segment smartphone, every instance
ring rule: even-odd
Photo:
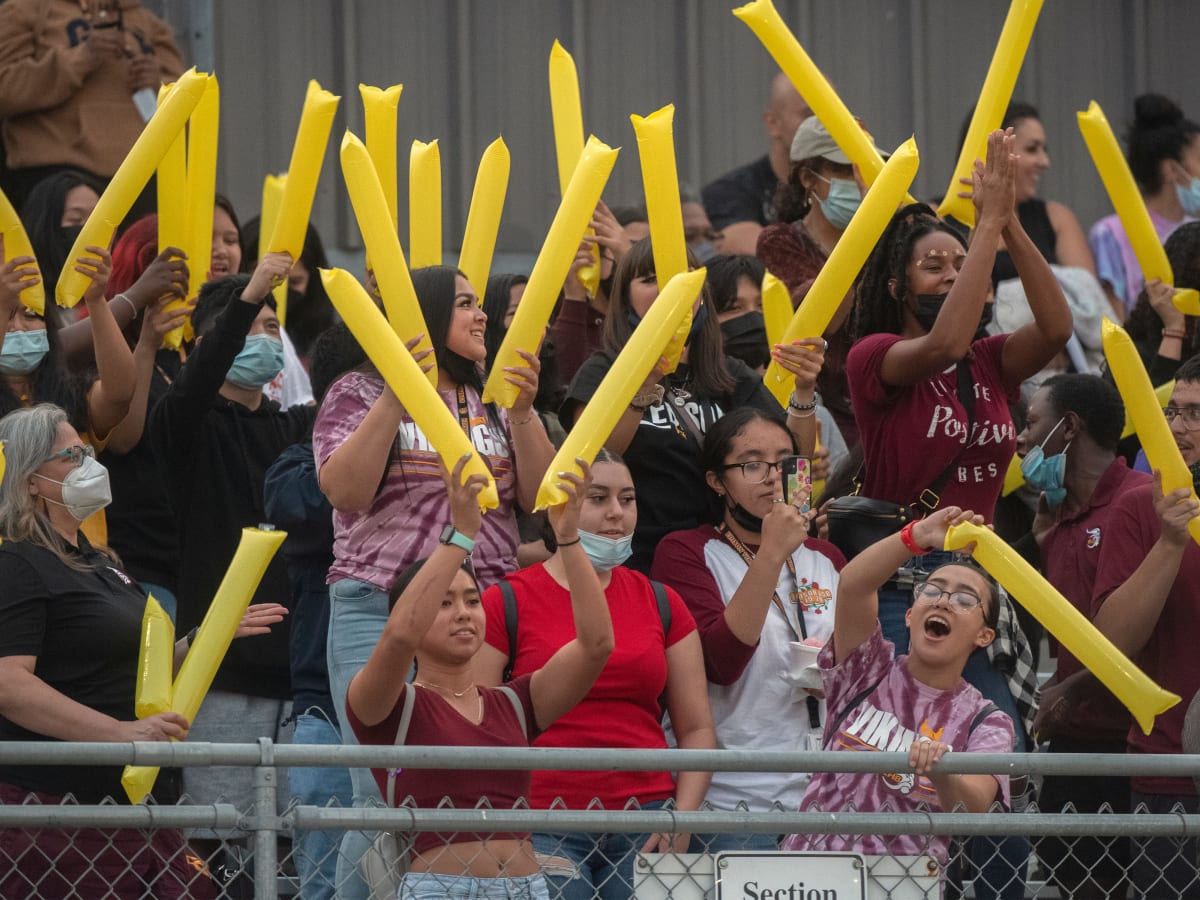
[[[788,456],[782,462],[781,471],[784,493],[784,502],[791,503],[796,492],[802,489],[811,494],[812,483],[811,472],[811,459],[800,456]],[[807,512],[811,509],[807,499],[800,508],[802,512]]]

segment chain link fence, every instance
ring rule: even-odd
[[[253,794],[203,806],[188,803],[130,806],[118,799],[94,806],[7,790],[0,797],[0,898],[159,898],[396,897],[395,884],[403,872],[408,836],[416,832],[479,833],[532,832],[551,898],[799,900],[983,898],[1056,898],[1078,896],[1200,898],[1197,853],[1200,816],[1192,809],[1088,813],[1039,811],[1036,802],[1015,802],[1013,811],[982,814],[782,810],[677,811],[670,808],[561,810],[492,809],[484,797],[473,809],[348,808],[276,803],[287,798],[288,768],[359,766],[454,769],[493,769],[786,771],[882,773],[907,770],[905,753],[747,753],[728,751],[541,750],[485,748],[277,746],[266,740],[253,745],[0,743],[0,762],[13,765],[239,766],[254,770]],[[949,773],[989,773],[1124,778],[1137,774],[1193,778],[1200,774],[1200,756],[997,755],[953,754],[941,762]],[[836,848],[874,838],[915,853],[861,856],[841,851],[793,855],[772,850],[784,834],[825,835],[824,845]],[[639,854],[649,834],[690,833],[689,853]],[[341,858],[346,833],[360,834],[374,883],[364,880],[364,860]],[[192,831],[221,835],[217,840],[189,839]],[[436,897],[440,876],[428,876]],[[317,832],[325,841],[302,840]]]

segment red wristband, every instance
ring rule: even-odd
[[[916,522],[909,522],[900,530],[899,535],[905,547],[914,555],[921,555],[928,554],[929,550],[921,547],[913,535],[913,528]]]

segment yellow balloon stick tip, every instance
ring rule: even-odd
[[[459,261],[459,267],[480,297],[485,295],[506,196],[511,164],[509,151],[502,138],[497,138],[486,149],[479,164],[463,237]]]
[[[915,139],[911,137],[896,149],[867,193],[806,296],[793,315],[780,342],[789,343],[824,334],[875,244],[891,219],[916,175],[920,159]],[[772,359],[764,375],[764,384],[784,408],[794,383],[793,376]]]
[[[175,630],[172,621],[152,594],[147,599],[142,625],[141,642],[139,646],[138,680],[135,686],[135,713],[139,719],[168,711],[171,707]]]
[[[1006,471],[1005,478],[1002,490],[1002,496],[1008,496],[1025,484],[1024,476],[1021,470],[1021,458],[1014,453]]]
[[[416,355],[430,350],[424,362],[433,362],[432,345],[398,235],[392,226],[384,194],[367,147],[348,130],[343,137],[340,152],[341,167],[352,205],[391,327],[403,343],[419,335],[425,335],[413,350]],[[435,389],[439,378],[435,362],[433,368],[422,377]]]
[[[22,289],[20,295],[21,302],[28,308],[40,315],[44,315],[45,307],[45,292],[42,276],[29,238],[18,214],[5,194],[0,189],[0,235],[2,252],[0,262],[4,262],[19,257],[32,257],[34,261],[24,271],[37,275],[39,280],[37,284]]]
[[[457,418],[435,388],[421,375],[419,365],[405,349],[401,340],[385,321],[382,314],[359,281],[343,269],[320,269],[320,276],[334,306],[404,408],[449,471],[461,457],[469,454],[471,458],[464,469],[463,478],[477,473],[487,478],[487,485],[478,497],[483,510],[498,508],[497,487],[489,469],[464,432]]]
[[[620,151],[591,136],[587,143],[536,260],[513,321],[494,360],[489,360],[490,373],[484,387],[483,399],[510,409],[517,398],[519,389],[506,381],[505,367],[527,365],[517,350],[536,353],[572,262]]]
[[[585,143],[580,91],[575,63],[570,54],[556,39],[549,58],[549,86],[560,190],[564,197],[571,179],[582,155]],[[594,295],[598,288],[600,275],[598,247],[592,247],[593,263],[577,270],[580,281],[588,292]]]
[[[413,269],[441,265],[443,260],[442,246],[442,177],[439,145],[436,139],[429,143],[413,141],[410,154],[409,177],[409,200],[410,264]]]
[[[1186,315],[1193,316],[1200,316],[1200,291],[1193,289],[1176,288],[1175,292],[1172,299],[1173,305],[1181,312]]]
[[[564,471],[580,473],[576,458],[592,462],[658,360],[677,325],[690,311],[704,284],[706,268],[676,275],[663,289],[637,327],[588,403],[551,463],[539,487],[536,504],[538,510],[566,502],[566,495],[558,485],[558,473]]]
[[[364,109],[364,136],[366,145],[380,180],[391,216],[393,229],[398,228],[398,167],[397,136],[398,104],[403,88],[402,84],[393,85],[385,89],[360,83],[359,89]]]
[[[763,310],[768,343],[771,347],[782,342],[788,325],[794,313],[789,290],[784,282],[768,271],[764,275],[761,287]]]
[[[1115,646],[1036,570],[990,529],[966,522],[949,528],[944,543],[945,551],[961,550],[974,543],[971,555],[1018,602],[1032,614],[1131,711],[1145,733],[1150,734],[1155,716],[1178,704],[1180,697],[1159,687]]]

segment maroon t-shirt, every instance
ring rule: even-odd
[[[865,336],[852,347],[847,360],[847,376],[864,452],[863,496],[909,505],[954,462],[950,478],[940,494],[942,507],[956,505],[982,515],[990,523],[1016,444],[1016,430],[1007,405],[1019,396],[1019,385],[1007,388],[1001,379],[1000,354],[1008,335],[997,335],[973,342],[970,366],[975,389],[975,407],[969,431],[966,410],[958,398],[956,366],[914,385],[898,387],[885,384],[879,376],[886,351],[903,339],[898,335],[881,333]]]
[[[1069,518],[1060,513],[1056,522],[1041,545],[1042,569],[1047,579],[1077,610],[1091,621],[1097,612],[1092,603],[1101,554],[1112,551],[1114,543],[1110,526],[1117,498],[1127,490],[1149,482],[1152,478],[1146,473],[1130,470],[1122,457],[1117,456],[1098,481],[1086,508]],[[1077,737],[1123,740],[1130,727],[1130,714],[1117,698],[1102,686],[1072,707],[1063,725],[1064,731]],[[1064,647],[1060,645],[1057,658],[1057,680],[1061,681],[1083,669],[1082,664]]]
[[[1151,734],[1146,736],[1135,722],[1130,726],[1127,739],[1130,753],[1177,754],[1182,753],[1182,727],[1190,700],[1200,689],[1200,655],[1197,651],[1197,637],[1200,633],[1200,607],[1197,603],[1197,587],[1200,583],[1200,546],[1189,540],[1179,568],[1148,643],[1134,660],[1148,676],[1163,688],[1185,699],[1155,718]],[[1098,610],[1105,600],[1136,571],[1160,536],[1161,526],[1154,509],[1152,485],[1144,483],[1122,493],[1115,501],[1097,572],[1094,609]],[[1145,793],[1177,795],[1195,795],[1197,790],[1191,776],[1165,777],[1135,776],[1131,779],[1133,790]]]

